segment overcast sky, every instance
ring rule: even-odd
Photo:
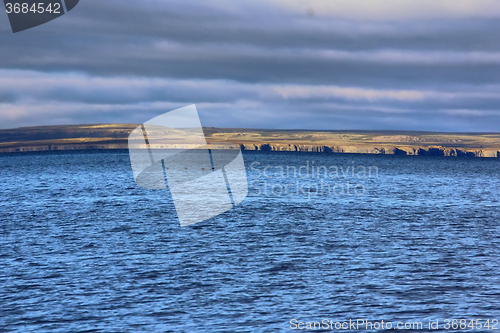
[[[27,31],[12,34],[6,12],[0,13],[0,128],[41,125],[96,123],[140,123],[169,110],[196,103],[204,126],[292,129],[374,129],[449,131],[459,132],[500,131],[500,0],[266,0],[82,0],[75,9],[58,19]]]

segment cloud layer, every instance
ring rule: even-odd
[[[0,128],[35,125],[116,122],[139,122],[172,109],[196,102],[205,126],[324,129],[388,129],[454,131],[500,131],[500,39],[497,35],[500,27],[500,6],[497,1],[449,0],[419,1],[408,0],[270,1],[172,1],[89,0],[82,2],[69,14],[38,28],[17,34],[10,33],[6,21],[0,21]]]

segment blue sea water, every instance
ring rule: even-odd
[[[237,207],[215,218],[187,227],[180,228],[169,192],[142,189],[135,186],[127,151],[83,151],[0,155],[0,331],[73,332],[294,332],[292,322],[344,321],[360,319],[390,322],[423,322],[425,332],[429,321],[439,320],[440,331],[446,331],[444,319],[500,319],[500,160],[489,159],[260,152],[244,152],[250,190],[249,196]],[[322,165],[329,170],[328,175],[313,173]],[[495,332],[492,327],[473,331]],[[361,170],[374,170],[371,176]]]

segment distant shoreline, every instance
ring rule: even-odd
[[[332,131],[244,129],[224,128],[203,128],[208,142],[233,142],[245,150],[314,152],[401,155],[409,155],[500,158],[500,133],[448,133],[389,131]],[[70,125],[30,127],[0,130],[0,153],[50,151],[99,150],[128,149],[128,136],[138,124],[97,124],[93,125]]]

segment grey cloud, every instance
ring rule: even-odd
[[[284,128],[334,128],[466,130],[490,130],[500,124],[496,111],[499,107],[500,41],[498,34],[500,23],[495,19],[474,17],[457,19],[449,15],[438,18],[406,20],[353,20],[322,15],[311,17],[276,3],[241,1],[243,2],[173,1],[86,0],[81,2],[71,13],[37,29],[16,34],[0,33],[0,127],[68,122],[135,122],[139,117],[135,113],[154,115],[186,104],[197,103],[204,118],[213,126]],[[370,91],[388,95],[386,91],[397,91],[402,98],[359,98]],[[424,95],[420,98],[405,98],[404,91]],[[488,110],[488,112],[466,112],[462,110]]]
[[[408,90],[394,89],[388,90],[362,87],[249,83],[224,80],[183,80],[140,77],[108,77],[69,73],[61,74],[16,70],[1,70],[0,75],[0,89],[12,99],[0,102],[0,117],[3,127],[33,125],[33,114],[40,124],[119,122],[140,123],[166,111],[178,108],[191,103],[196,103],[205,126],[276,128],[343,129],[424,129],[438,127],[442,130],[456,131],[455,125],[450,126],[450,122],[435,122],[448,117],[453,117],[470,126],[470,118],[489,120],[500,116],[493,108],[500,99],[500,86],[478,87],[462,87],[456,90]],[[489,131],[495,123],[485,123]]]

